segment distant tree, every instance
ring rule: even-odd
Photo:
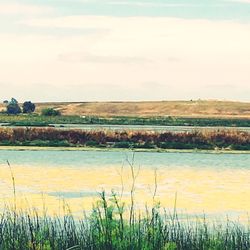
[[[61,115],[60,111],[52,108],[46,108],[42,110],[42,115],[47,116],[60,116]]]
[[[9,104],[18,105],[18,101],[14,98],[11,98],[11,102],[10,100]]]
[[[29,101],[25,101],[27,102],[24,102],[22,107],[23,109],[23,113],[33,113],[34,112],[36,107],[35,104]]]
[[[21,109],[19,105],[18,106],[18,102],[17,104],[9,103],[7,106],[7,114],[12,114],[14,115],[19,114],[21,113]]]
[[[9,101],[8,100],[4,100],[3,103],[4,105],[8,105]]]

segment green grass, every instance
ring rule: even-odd
[[[221,119],[217,118],[192,118],[170,117],[114,117],[110,118],[91,116],[82,117],[78,116],[57,116],[51,117],[34,114],[30,115],[12,115],[0,114],[0,123],[8,123],[13,126],[47,126],[50,124],[85,124],[108,125],[150,125],[173,126],[211,126],[234,127],[250,127],[250,119],[230,119],[225,118]]]
[[[250,232],[249,228],[240,224],[227,221],[225,224],[216,223],[212,224],[203,219],[180,219],[175,211],[172,213],[164,211],[157,204],[152,208],[145,207],[144,211],[141,212],[132,205],[126,207],[116,195],[114,194],[108,199],[103,192],[100,197],[100,201],[95,205],[90,213],[83,214],[82,218],[76,219],[69,211],[62,217],[48,217],[44,211],[43,216],[39,216],[36,210],[26,212],[7,209],[0,214],[0,249],[3,250],[53,250],[71,249],[94,250],[186,250],[192,249],[197,250],[203,249],[206,250],[222,250],[226,249],[231,250],[239,249],[246,250],[250,248]]]

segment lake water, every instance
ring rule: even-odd
[[[250,132],[250,127],[211,127],[179,126],[166,126],[134,125],[105,125],[77,124],[53,124],[49,125],[58,129],[73,129],[88,130],[86,131],[93,130],[110,130],[121,131],[125,130],[136,131],[153,131],[164,132],[168,131],[173,132],[186,132],[199,131],[230,130],[236,130]],[[0,126],[5,127],[7,127],[7,123],[2,123]]]
[[[84,125],[74,124],[52,124],[52,127],[53,126],[60,129],[72,129],[93,130],[110,130],[121,131],[125,130],[140,131],[155,131],[164,132],[168,131],[173,132],[186,132],[210,130],[210,131],[219,130],[226,130],[230,129],[249,132],[250,131],[250,127],[209,127],[187,126],[167,126],[135,125],[92,125],[88,124]]]
[[[117,194],[122,195],[124,201],[128,203],[132,181],[130,164],[133,158],[131,152],[123,151],[62,151],[58,150],[52,151],[47,150],[39,151],[0,150],[0,192],[1,204],[10,203],[13,199],[13,190],[10,170],[7,165],[6,161],[10,161],[15,179],[18,207],[35,207],[40,210],[46,205],[52,214],[62,212],[63,203],[67,203],[74,213],[80,213],[84,209],[88,210],[98,198],[98,193],[105,189],[108,196],[113,189]],[[139,209],[146,204],[151,204],[155,186],[155,175],[157,180],[157,194],[155,198],[164,207],[170,209],[174,207],[175,198],[177,195],[177,206],[180,212],[192,214],[200,214],[205,213],[212,216],[221,215],[244,219],[250,210],[250,168],[250,154],[235,153],[207,153],[195,152],[191,153],[175,152],[164,153],[148,152],[135,152],[133,165],[137,174],[135,198]]]

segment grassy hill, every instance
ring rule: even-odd
[[[97,102],[75,103],[41,103],[37,104],[37,110],[39,111],[45,107],[52,107],[60,109],[63,114],[68,115],[88,115],[105,116],[109,117],[114,116],[129,116],[138,117],[146,116],[144,117],[157,116],[174,116],[197,117],[221,117],[250,118],[250,103],[223,101],[162,101],[160,102]]]
[[[82,116],[87,115],[107,117],[118,116],[143,117],[168,116],[191,117],[205,117],[228,118],[250,118],[250,103],[243,102],[221,101],[197,101],[168,101],[146,102],[87,102],[65,103],[37,103],[37,111],[39,114],[44,107],[52,107],[60,110],[65,115],[80,115]],[[0,109],[5,108],[1,104]]]

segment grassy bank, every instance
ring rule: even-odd
[[[113,194],[109,200],[103,192],[99,202],[95,205],[90,213],[83,215],[83,219],[77,219],[71,215],[69,210],[65,209],[68,212],[62,217],[48,217],[44,211],[43,216],[39,216],[35,210],[27,212],[6,209],[0,216],[0,249],[5,250],[30,250],[63,250],[76,249],[83,250],[126,250],[130,249],[137,250],[189,250],[193,249],[198,250],[202,249],[207,250],[222,250],[226,249],[231,250],[239,249],[246,250],[250,248],[250,229],[239,224],[227,221],[224,225],[217,224],[213,224],[206,222],[205,218],[192,220],[184,219],[180,220],[175,210],[171,213],[163,210],[157,204],[152,208],[145,207],[142,212],[135,209],[134,203],[127,207]]]
[[[212,150],[216,149],[239,150],[250,150],[250,134],[246,132],[230,131],[190,132],[184,132],[178,133],[166,132],[160,133],[156,132],[136,131],[94,131],[72,130],[63,130],[51,128],[2,128],[0,131],[0,146],[29,146],[52,147],[84,147],[107,148],[161,149],[193,149]]]
[[[207,127],[211,126],[234,127],[250,127],[250,119],[215,118],[196,118],[174,117],[114,117],[106,118],[108,117],[86,116],[81,117],[79,116],[60,116],[50,117],[38,115],[16,115],[14,116],[2,114],[0,116],[0,123],[7,123],[11,126],[49,126],[49,124],[85,124],[108,125],[139,125],[172,126],[203,126]]]

